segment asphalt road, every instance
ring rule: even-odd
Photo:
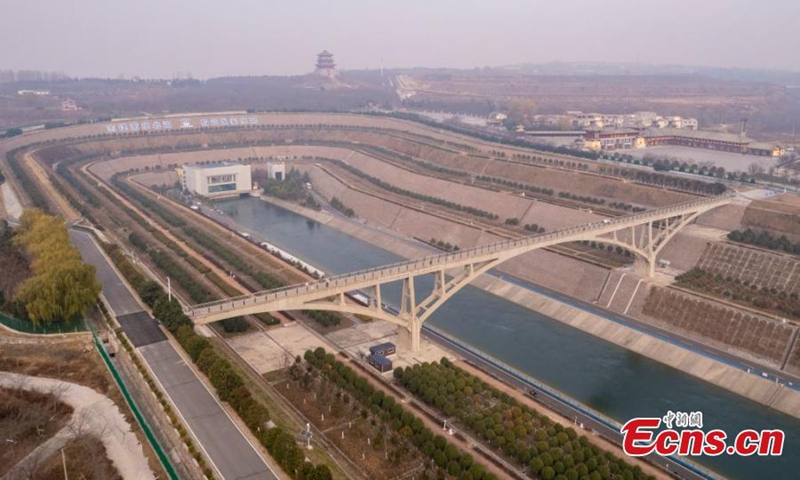
[[[226,480],[276,480],[277,476],[264,461],[242,432],[183,359],[161,331],[155,332],[158,323],[145,312],[133,294],[119,277],[90,235],[83,231],[71,230],[70,235],[85,261],[96,267],[98,280],[102,283],[104,297],[118,318],[123,329],[143,356],[150,370],[166,392],[178,412],[219,474]]]

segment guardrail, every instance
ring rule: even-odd
[[[191,316],[225,311],[240,306],[248,306],[298,295],[318,291],[323,289],[342,287],[367,280],[380,279],[436,266],[475,258],[519,247],[524,247],[572,236],[591,231],[604,230],[613,231],[626,226],[635,226],[645,222],[659,220],[707,206],[712,205],[716,206],[730,203],[734,195],[727,194],[721,196],[702,199],[628,216],[581,225],[543,234],[536,235],[514,240],[507,240],[460,251],[456,253],[446,253],[420,259],[402,262],[329,277],[315,282],[302,285],[295,285],[206,303],[187,308],[185,312]]]
[[[102,344],[93,328],[92,333],[95,346],[100,354],[105,364],[111,373],[127,404],[134,415],[148,442],[155,452],[166,473],[171,480],[180,480],[176,470],[168,456],[154,435],[151,428],[139,409],[123,381],[120,375]]]

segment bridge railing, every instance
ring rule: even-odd
[[[614,218],[566,228],[548,233],[529,236],[518,239],[511,239],[450,253],[445,253],[415,260],[406,261],[328,277],[311,283],[290,286],[197,305],[187,309],[188,315],[199,315],[227,310],[281,299],[326,289],[343,287],[368,280],[379,279],[416,271],[433,266],[453,263],[504,251],[511,249],[573,236],[590,231],[605,230],[614,231],[626,226],[635,226],[646,222],[660,220],[692,211],[700,207],[727,203],[734,197],[729,194],[706,198],[623,217]]]

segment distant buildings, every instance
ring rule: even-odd
[[[634,128],[672,128],[698,130],[698,119],[675,116],[664,117],[654,112],[648,112],[644,111],[631,114],[617,114],[585,113],[578,111],[569,111],[566,116],[547,116],[543,120],[551,125],[558,125],[560,118],[555,119],[552,117],[567,117],[571,123],[573,128],[607,128],[611,127]]]
[[[182,188],[198,195],[212,197],[237,195],[250,192],[252,187],[251,166],[230,162],[218,162],[204,165],[186,165],[179,171]]]
[[[21,96],[46,96],[50,95],[50,91],[48,90],[19,90],[18,89],[17,94]]]
[[[325,50],[317,55],[315,74],[327,78],[333,78],[337,76],[338,72],[336,69],[336,65],[333,59],[333,54]]]
[[[583,147],[588,150],[595,151],[610,151],[623,149],[640,148],[669,145],[712,150],[751,155],[775,157],[782,156],[786,151],[779,145],[755,141],[745,136],[744,130],[739,134],[724,133],[671,127],[639,129],[633,128],[600,128],[588,129],[583,136]]]
[[[61,110],[64,111],[75,111],[79,110],[79,108],[76,103],[73,99],[66,99],[61,102]]]

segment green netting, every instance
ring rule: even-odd
[[[47,324],[36,325],[29,321],[19,319],[0,313],[0,323],[14,330],[25,333],[38,334],[60,334],[87,331],[84,319],[76,319],[69,321],[58,321]]]

